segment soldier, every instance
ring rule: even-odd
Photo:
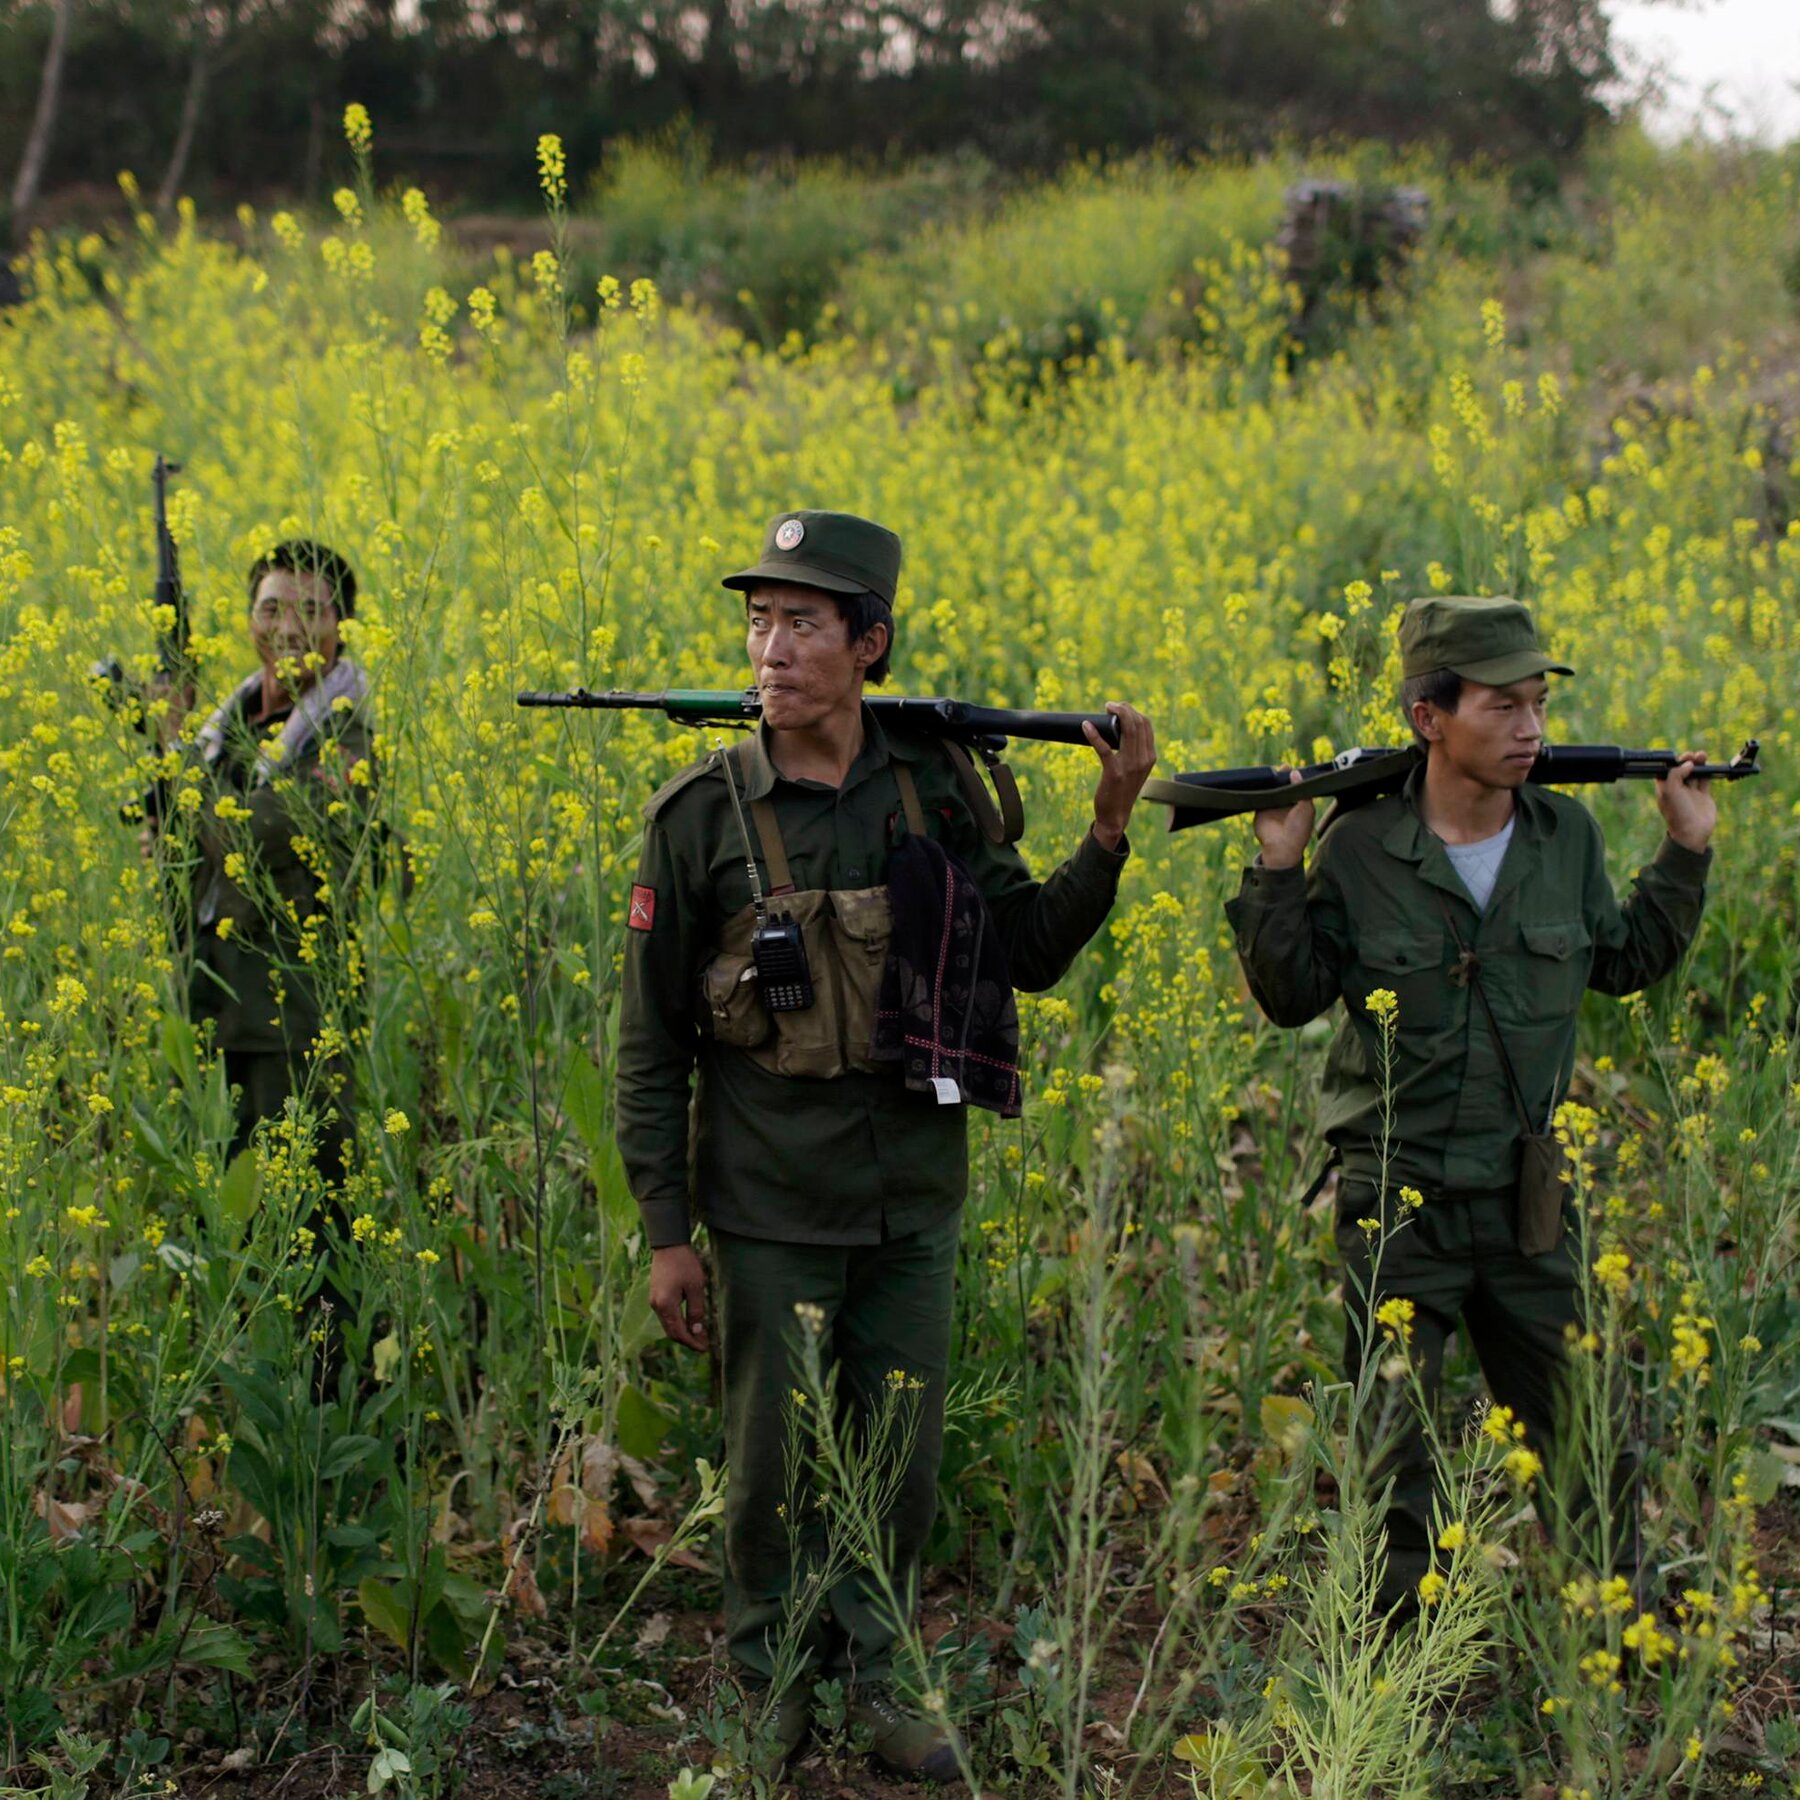
[[[724,581],[745,594],[749,656],[764,715],[756,736],[687,770],[651,799],[628,925],[618,1060],[617,1137],[652,1250],[651,1303],[671,1339],[699,1351],[710,1344],[703,1272],[689,1238],[694,1210],[707,1224],[714,1264],[729,1491],[725,1525],[727,1634],[734,1668],[757,1711],[769,1704],[783,1761],[805,1739],[814,1677],[842,1677],[853,1686],[851,1721],[869,1730],[880,1761],[903,1775],[953,1779],[956,1757],[942,1728],[897,1705],[888,1687],[896,1628],[865,1573],[840,1581],[805,1626],[802,1678],[772,1697],[776,1644],[796,1580],[784,1518],[784,1418],[798,1305],[814,1308],[848,1413],[867,1420],[893,1370],[922,1385],[918,1436],[888,1522],[896,1584],[909,1594],[934,1511],[948,1373],[953,1279],[967,1179],[966,1099],[1017,1110],[1015,988],[1041,991],[1058,980],[1110,911],[1127,852],[1126,823],[1156,755],[1150,721],[1119,703],[1120,748],[1113,753],[1087,728],[1101,762],[1092,827],[1064,865],[1039,884],[1011,845],[986,834],[943,742],[884,729],[862,705],[864,685],[888,674],[901,543],[892,532],[851,514],[784,512],[770,524],[760,562]],[[747,860],[774,916],[801,921],[813,1003],[793,1012],[766,1008],[751,936],[758,915]],[[921,995],[962,1006],[973,1031],[932,1076],[905,1058]],[[953,932],[965,987],[952,994],[916,968],[902,998],[888,947]],[[700,1078],[690,1138],[690,1081]],[[873,1044],[882,1007],[886,1050]]]
[[[290,1094],[303,1096],[319,1115],[314,1160],[327,1181],[340,1176],[353,1132],[343,1043],[313,1055],[328,1012],[321,973],[341,955],[358,856],[366,841],[373,787],[373,720],[364,671],[340,649],[340,624],[353,615],[357,584],[348,562],[324,545],[298,540],[277,545],[253,564],[248,574],[249,630],[260,664],[211,715],[198,732],[195,757],[201,773],[191,883],[194,946],[189,1008],[196,1021],[210,1020],[234,1095],[233,1155],[247,1145],[258,1121],[279,1117]]]
[[[1509,598],[1413,600],[1400,621],[1404,707],[1425,757],[1403,791],[1345,814],[1323,835],[1306,872],[1300,864],[1314,821],[1310,802],[1255,815],[1260,854],[1227,909],[1251,991],[1274,1024],[1298,1028],[1343,999],[1345,1013],[1325,1065],[1323,1132],[1343,1161],[1335,1233],[1346,1276],[1346,1365],[1355,1379],[1374,1306],[1393,1296],[1413,1302],[1412,1343],[1428,1400],[1436,1398],[1446,1337],[1461,1324],[1497,1401],[1509,1409],[1549,1469],[1569,1333],[1580,1325],[1578,1246],[1544,1138],[1573,1071],[1578,1006],[1585,989],[1626,996],[1668,974],[1690,943],[1701,916],[1716,810],[1695,752],[1656,786],[1667,837],[1623,904],[1614,898],[1597,821],[1576,800],[1526,782],[1544,739],[1549,674],[1570,675],[1542,649],[1527,609]],[[1382,1613],[1410,1611],[1431,1557],[1432,1469],[1422,1423],[1411,1417],[1381,1465],[1392,1476]],[[1366,1002],[1381,991],[1393,995],[1392,1113],[1383,1183],[1382,1022]],[[1425,1196],[1415,1217],[1386,1241],[1376,1274],[1362,1218],[1393,1219],[1402,1185]],[[1615,1571],[1635,1578],[1638,1558],[1627,1471],[1620,1469]],[[1566,1516],[1592,1512],[1583,1494],[1561,1495]]]

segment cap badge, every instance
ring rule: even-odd
[[[804,525],[798,519],[789,519],[782,522],[777,529],[774,536],[774,542],[777,548],[783,551],[791,551],[800,545],[805,535]]]

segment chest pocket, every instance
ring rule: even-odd
[[[880,986],[891,936],[892,914],[888,888],[857,890],[802,890],[770,903],[774,911],[799,922],[814,990],[814,1005],[800,1011],[772,1013],[763,1003],[749,946],[756,922],[754,907],[745,908],[726,923],[719,953],[702,969],[700,983],[702,1022],[717,1042],[748,1051],[758,1064],[779,1075],[823,1079],[881,1068],[871,1055]]]
[[[1357,960],[1366,982],[1361,993],[1350,990],[1356,1012],[1361,1012],[1367,993],[1384,987],[1395,994],[1398,1004],[1397,1024],[1400,1031],[1439,1028],[1445,1019],[1447,977],[1443,936],[1437,931],[1397,928],[1368,934],[1357,944]]]
[[[1584,922],[1521,923],[1522,954],[1516,959],[1515,1009],[1522,1020],[1536,1024],[1567,1017],[1579,1006],[1592,966],[1592,936]]]

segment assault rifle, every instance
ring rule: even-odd
[[[1258,766],[1182,774],[1173,780],[1151,780],[1143,791],[1143,798],[1170,805],[1170,831],[1229,817],[1331,796],[1340,812],[1401,790],[1423,756],[1417,748],[1358,748],[1344,751],[1330,761],[1301,767],[1301,782],[1291,782],[1289,770]],[[1680,762],[1680,753],[1665,749],[1634,750],[1606,744],[1545,747],[1532,767],[1527,779],[1545,785],[1605,784],[1627,779],[1659,779]],[[1696,771],[1696,778],[1731,781],[1761,774],[1759,741],[1751,738],[1728,764],[1707,764]]]
[[[1023,812],[1012,775],[1000,758],[1010,738],[1075,745],[1088,743],[1082,727],[1091,723],[1105,744],[1118,748],[1120,727],[1113,715],[989,708],[953,698],[865,697],[864,703],[884,728],[898,726],[945,740],[971,806],[986,835],[994,842],[1014,842],[1023,832]],[[658,710],[676,724],[699,728],[714,726],[750,728],[761,719],[762,703],[755,687],[740,691],[676,690],[647,693],[577,689],[566,692],[521,692],[516,699],[520,707],[596,710]],[[998,812],[974,771],[967,752],[979,754],[993,778],[1000,803]]]
[[[153,468],[154,520],[157,570],[152,595],[157,636],[158,671],[162,684],[177,689],[191,681],[189,648],[191,629],[189,611],[180,572],[177,546],[167,521],[167,479],[182,467],[158,452]],[[131,705],[133,722],[141,733],[150,729],[146,708],[151,695],[128,677],[122,661],[116,654],[93,665],[89,675],[105,684],[106,703],[117,711]],[[154,821],[160,809],[160,789],[152,788],[141,803],[144,816]]]
[[[1091,723],[1107,745],[1118,747],[1118,721],[1110,714],[1001,710],[950,698],[914,698],[868,695],[863,702],[884,728],[895,725],[999,753],[1010,737],[1083,746],[1087,742],[1082,726]],[[747,728],[759,722],[763,706],[754,687],[740,691],[672,690],[650,693],[616,691],[522,692],[517,697],[518,706],[604,710],[660,710],[674,723],[691,727],[724,726]]]
[[[157,570],[152,595],[157,623],[158,672],[169,681],[178,682],[188,669],[190,618],[179,567],[178,548],[168,525],[166,495],[168,477],[180,472],[181,466],[158,453],[153,467],[154,519]],[[94,666],[92,676],[107,681],[109,703],[118,706],[134,695],[120,659],[115,655]]]

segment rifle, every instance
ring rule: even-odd
[[[153,587],[159,674],[165,684],[178,688],[192,677],[189,665],[190,617],[179,568],[178,549],[168,524],[166,497],[168,477],[179,472],[182,466],[157,453],[152,473],[157,571]],[[141,734],[151,730],[147,710],[150,692],[129,678],[121,659],[115,654],[92,665],[89,676],[104,684],[104,699],[115,712],[131,706],[132,722]],[[162,796],[160,783],[150,789],[140,803],[141,816],[155,824],[160,815]],[[130,819],[133,809],[125,808],[125,815]]]
[[[1342,752],[1330,761],[1301,767],[1301,782],[1291,782],[1289,770],[1258,766],[1182,774],[1173,780],[1151,780],[1142,792],[1145,799],[1170,805],[1169,830],[1175,831],[1225,818],[1332,796],[1339,812],[1401,790],[1424,756],[1417,748],[1355,748]],[[1547,786],[1606,784],[1628,779],[1660,779],[1678,765],[1681,753],[1666,749],[1629,749],[1608,745],[1546,746],[1533,765],[1527,779]],[[1761,774],[1759,740],[1749,739],[1728,765],[1708,764],[1696,771],[1696,779],[1737,780]]]
[[[157,611],[157,640],[159,671],[174,682],[186,673],[191,624],[180,574],[177,547],[167,522],[166,489],[168,476],[180,472],[181,465],[167,460],[159,451],[151,474],[153,478],[157,572],[153,590],[153,603]]]
[[[864,704],[885,729],[896,726],[935,736],[945,742],[967,798],[985,834],[994,842],[1015,842],[1023,831],[1023,814],[1015,782],[1001,756],[1011,738],[1079,745],[1088,743],[1082,727],[1090,723],[1107,745],[1119,747],[1119,723],[1112,715],[988,708],[957,699],[866,696]],[[762,705],[755,687],[740,691],[676,690],[648,693],[621,691],[594,692],[581,688],[566,692],[521,692],[516,699],[520,707],[596,710],[658,710],[676,724],[698,728],[723,725],[747,730],[761,720]],[[993,778],[1001,802],[998,813],[973,768],[968,751],[979,754]]]
[[[159,451],[152,472],[157,573],[153,586],[153,605],[157,622],[158,671],[171,682],[178,682],[187,669],[190,632],[190,618],[179,569],[178,550],[167,521],[166,493],[168,476],[180,472],[181,464],[167,460]],[[148,728],[141,708],[145,697],[129,680],[121,659],[116,654],[92,665],[90,676],[107,684],[106,699],[117,710],[133,699],[139,701],[138,729]]]

